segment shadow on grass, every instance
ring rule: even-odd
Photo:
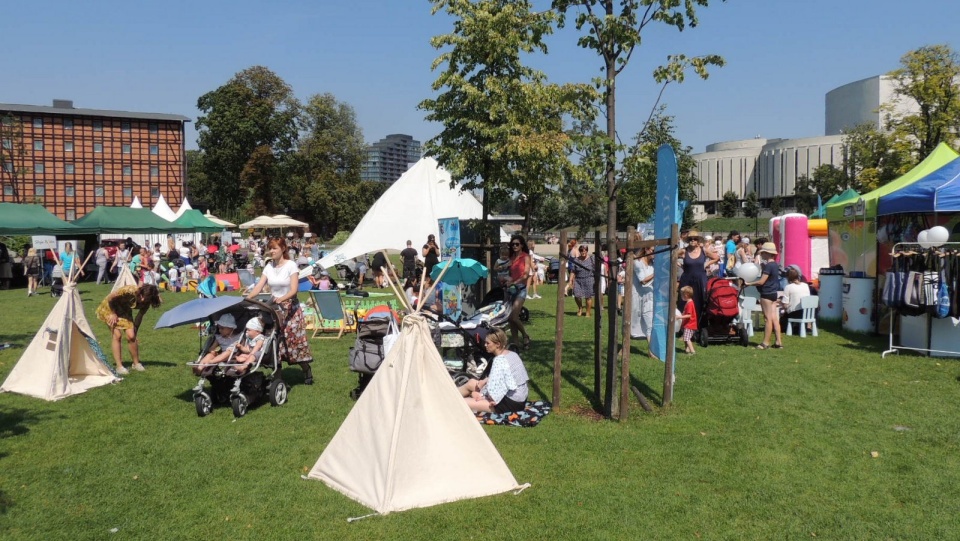
[[[23,435],[29,432],[29,425],[35,424],[40,421],[45,415],[37,412],[24,409],[16,408],[0,407],[0,439],[4,439]],[[1,458],[7,455],[0,455]]]
[[[563,357],[562,378],[571,386],[578,390],[583,398],[588,400],[592,408],[598,411],[602,411],[602,401],[594,394],[593,390],[585,381],[592,382],[594,377],[593,352],[592,342],[565,342],[563,346]],[[553,357],[539,357],[532,362],[547,368],[550,374],[553,370]],[[540,387],[535,387],[542,397],[552,396],[552,387],[550,395],[544,394]]]

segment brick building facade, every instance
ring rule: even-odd
[[[138,196],[144,207],[152,207],[161,195],[174,210],[183,200],[186,175],[185,148],[185,123],[191,119],[178,115],[74,108],[72,101],[54,100],[53,106],[0,104],[0,182],[2,189],[1,202],[38,203],[62,219],[71,220],[81,217],[98,206],[129,206]]]

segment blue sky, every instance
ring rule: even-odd
[[[416,105],[431,94],[431,63],[438,53],[428,45],[431,36],[450,31],[452,22],[443,15],[432,16],[429,0],[274,1],[232,0],[141,2],[106,0],[88,2],[37,0],[4,3],[0,24],[0,103],[47,105],[55,98],[72,99],[78,107],[182,114],[195,119],[197,97],[225,83],[236,72],[253,65],[264,64],[289,83],[301,99],[326,91],[353,106],[366,139],[373,142],[391,133],[409,133],[422,142],[437,134],[440,126],[425,122]],[[956,24],[960,17],[960,3],[949,0],[803,0],[732,0],[724,4],[716,1],[700,12],[700,27],[679,33],[667,28],[654,28],[619,79],[618,126],[622,139],[631,140],[646,118],[658,90],[650,75],[669,53],[701,54],[714,53],[724,56],[728,66],[715,70],[706,82],[694,77],[667,89],[663,101],[676,119],[678,137],[698,153],[712,142],[755,137],[806,137],[824,134],[824,93],[838,86],[895,69],[903,53],[926,44],[945,43],[960,51]],[[576,47],[572,28],[550,37],[550,55],[533,60],[555,82],[584,82],[599,74],[599,58]],[[188,127],[188,148],[196,148],[195,131]]]

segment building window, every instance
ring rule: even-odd
[[[128,165],[124,165],[126,166],[123,166],[122,171],[124,176],[131,176],[132,174],[132,166]]]
[[[159,149],[158,145],[150,145],[149,147],[149,151],[150,155],[159,155]]]
[[[160,196],[160,191],[158,187],[152,187],[150,193],[151,193],[151,197],[155,198]]]
[[[70,163],[66,164],[65,163],[64,170],[65,174],[67,174],[71,175],[75,173],[75,168],[74,164]]]
[[[70,210],[66,210],[65,216],[67,221],[72,221],[76,219],[76,211],[71,209]]]
[[[122,192],[124,198],[128,198],[132,197],[132,188],[130,187],[124,187]]]
[[[103,125],[102,120],[94,120],[93,123],[93,130],[96,131],[102,131]]]
[[[44,164],[42,163],[37,163],[35,164],[34,165],[34,172],[40,174],[44,173]]]
[[[125,154],[131,154],[131,144],[123,144],[122,147],[122,153]]]
[[[104,187],[102,186],[96,186],[94,189],[94,193],[95,197],[103,197],[104,195]]]
[[[103,147],[102,143],[94,143],[94,152],[97,153],[102,153],[103,149]]]
[[[94,167],[94,173],[97,175],[101,175],[104,173],[104,169],[102,164],[95,164]]]
[[[74,126],[74,122],[73,119],[64,119],[63,121],[63,125],[64,129],[72,130]]]
[[[33,143],[33,147],[34,151],[43,151],[44,147],[44,144],[42,140],[35,140]]]
[[[12,140],[10,139],[3,139],[2,142],[2,148],[6,150],[11,150],[12,148]]]
[[[74,144],[72,141],[68,141],[64,143],[64,150],[67,152],[73,152],[74,150]]]
[[[150,176],[153,177],[159,177],[159,166],[150,166]]]
[[[129,132],[131,129],[131,123],[128,121],[122,121],[121,126],[121,131],[124,132]]]
[[[14,193],[13,186],[6,183],[3,187],[3,195],[6,196],[12,196]]]
[[[41,118],[34,118],[33,121],[33,127],[38,129],[43,128],[43,119]]]
[[[45,189],[43,185],[39,185],[35,186],[34,191],[36,196],[44,196],[45,194]]]
[[[8,162],[4,163],[3,164],[3,170],[8,173],[12,173],[14,169],[12,163]]]
[[[65,189],[65,196],[70,197],[74,197],[75,195],[75,187],[73,186],[66,186]]]
[[[149,123],[149,133],[158,133],[159,129],[158,128],[158,124],[156,123]]]

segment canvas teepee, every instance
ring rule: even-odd
[[[400,337],[355,405],[306,478],[321,480],[334,489],[382,514],[460,500],[497,494],[526,487],[519,484],[457,390],[432,341],[428,325],[422,316],[414,314],[404,318]],[[465,461],[469,461],[471,471],[484,472],[465,481]]]
[[[136,286],[138,285],[137,281],[129,267],[129,263],[119,263],[120,270],[110,293],[114,293],[122,287],[131,285]]]
[[[83,392],[91,388],[119,381],[107,364],[85,315],[80,297],[73,282],[68,280],[64,288],[64,292],[11,372],[0,388],[4,392],[13,392],[52,401]]]

